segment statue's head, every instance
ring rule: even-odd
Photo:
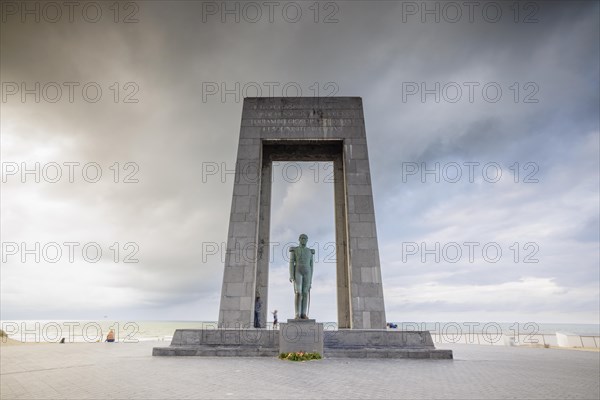
[[[308,240],[308,236],[305,234],[301,234],[299,237],[299,241],[301,245],[305,246],[306,245]]]

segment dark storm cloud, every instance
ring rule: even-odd
[[[105,93],[99,103],[61,101],[55,104],[13,100],[2,104],[2,161],[92,161],[100,163],[107,174],[113,162],[135,162],[139,167],[138,184],[85,183],[24,186],[14,182],[3,185],[3,240],[38,240],[57,237],[57,226],[76,240],[135,241],[140,244],[140,265],[124,265],[119,273],[101,284],[134,291],[136,313],[161,304],[179,317],[216,319],[216,311],[195,302],[200,299],[218,299],[223,266],[219,255],[202,259],[203,243],[221,243],[226,240],[233,176],[204,176],[208,164],[233,170],[242,104],[231,95],[203,97],[206,83],[225,84],[228,90],[254,81],[266,91],[265,82],[278,82],[277,96],[285,83],[296,82],[308,96],[315,81],[323,93],[326,82],[334,82],[339,95],[363,96],[385,287],[390,311],[399,310],[394,304],[406,284],[408,292],[431,279],[449,287],[498,286],[498,291],[526,276],[552,280],[558,287],[581,288],[587,297],[589,285],[598,283],[598,53],[598,4],[594,2],[540,2],[535,24],[515,23],[507,2],[500,23],[488,23],[477,13],[475,21],[420,23],[418,14],[403,21],[404,2],[339,2],[338,24],[313,23],[310,14],[297,23],[259,21],[222,24],[218,15],[203,22],[202,2],[140,2],[139,23],[117,25],[107,18],[98,23],[2,23],[2,82],[99,82]],[[443,241],[497,241],[507,246],[515,241],[540,243],[540,264],[464,265],[402,263],[398,250],[402,242]],[[469,162],[499,162],[506,179],[496,184],[482,182],[422,183],[417,175],[402,182],[402,163]],[[281,241],[295,241],[298,235],[283,215],[301,219],[301,204],[316,204],[314,219],[307,220],[310,238],[322,242],[334,236],[325,204],[314,202],[320,189],[306,186],[305,203],[296,203],[282,191],[281,210],[273,204],[273,234]],[[498,104],[482,100],[480,91],[472,104],[464,98],[457,103],[410,96],[403,102],[403,83],[425,83],[428,88],[453,82],[499,83],[504,93]],[[537,164],[538,184],[511,184],[510,166],[516,162]],[[113,103],[110,84],[133,82],[139,87],[138,104]],[[3,293],[22,277],[22,265],[3,265]],[[526,82],[536,83],[538,103],[522,103]],[[411,306],[418,310],[437,309],[442,300],[424,300]],[[518,81],[521,96],[516,104],[509,86]],[[543,293],[550,281],[540,280],[533,285]],[[35,310],[35,303],[25,303],[20,312]],[[455,302],[442,308],[451,312]],[[186,302],[193,312],[184,313]]]

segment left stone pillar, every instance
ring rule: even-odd
[[[248,138],[240,137],[237,155],[234,184],[224,268],[224,273],[218,324],[222,328],[228,328],[253,327],[256,292],[256,276],[257,244],[259,209],[259,192],[261,176],[261,143],[259,138]],[[267,294],[260,293],[264,308],[266,308]],[[232,171],[222,171],[222,180],[234,173]]]

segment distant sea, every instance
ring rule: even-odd
[[[78,320],[62,320],[58,321],[42,320],[24,320],[0,321],[1,329],[7,333],[10,338],[20,341],[29,342],[58,342],[63,338],[68,342],[95,342],[104,341],[109,330],[114,329],[118,342],[159,341],[170,341],[175,329],[217,329],[217,321],[117,321],[105,319],[100,321]],[[458,333],[480,333],[484,331],[501,331],[504,335],[525,334],[554,334],[558,332],[567,332],[579,335],[600,336],[600,324],[529,323],[464,322],[396,322],[399,330],[429,330],[432,334],[451,335]],[[324,322],[325,330],[336,330],[338,325],[334,322]],[[272,329],[271,322],[266,327]]]

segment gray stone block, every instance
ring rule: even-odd
[[[249,159],[236,159],[235,170],[231,171],[227,169],[223,170],[221,175],[226,177],[232,175],[230,174],[235,173],[234,179],[234,183],[239,184],[257,185],[259,182],[261,167],[261,165],[258,158],[253,158]]]
[[[357,161],[356,159],[356,172],[359,173],[370,173],[369,161],[367,160],[362,160],[358,159]]]
[[[368,213],[372,214],[374,213],[373,202],[371,195],[355,195],[351,197],[353,197],[354,201],[354,208],[348,211],[358,213],[364,214]]]
[[[249,266],[248,265],[245,269],[244,274],[244,283],[250,283],[254,282],[255,278],[255,273],[253,269]]]
[[[253,185],[240,183],[238,184],[234,184],[234,188],[233,193],[234,196],[247,196],[249,193],[249,188]]]
[[[347,185],[349,195],[358,195],[371,196],[372,194],[372,190],[370,185],[365,183],[366,184],[355,184]]]
[[[243,159],[252,160],[256,160],[259,156],[260,148],[259,144],[245,145],[240,144],[238,148],[238,154],[237,156],[239,160],[245,160]]]
[[[248,194],[249,196],[256,197],[257,199],[258,195],[259,187],[258,185],[249,185]]]
[[[372,283],[368,283],[362,282],[358,286],[356,296],[367,298],[370,297],[378,297],[382,296],[381,284]]]
[[[252,305],[252,297],[248,296],[246,297],[240,297],[240,309],[247,310],[251,309]]]
[[[366,268],[362,267],[364,268],[360,268],[361,274],[361,278],[362,282],[368,283],[372,283],[375,282],[373,268],[369,267]]]
[[[356,169],[356,160],[355,160],[351,158],[346,155],[345,170],[346,176],[348,176],[351,174],[356,174],[358,173]]]
[[[230,251],[226,253],[225,270],[231,267],[239,267],[246,268],[248,261],[243,254],[243,250],[233,250],[235,251]]]
[[[368,159],[367,151],[367,147],[366,144],[355,144],[349,143],[349,144],[345,146],[346,151],[348,152],[350,157],[354,159]]]
[[[352,262],[354,267],[360,266],[361,267],[369,267],[376,268],[372,263],[378,256],[378,249],[366,249],[364,250],[351,250],[351,254]]]
[[[245,237],[251,237],[255,235],[256,235],[256,224],[251,222],[236,222],[233,226],[233,234],[234,236]]]
[[[254,296],[254,290],[255,284],[252,282],[247,282],[243,285],[245,285],[244,289],[243,296]]]
[[[360,222],[360,214],[350,213],[352,214],[348,214],[347,219],[347,221],[352,222]]]
[[[371,329],[371,324],[370,311],[362,311],[362,317],[361,319],[357,321],[355,325],[360,326],[360,329]],[[357,313],[355,312],[355,314],[359,314]]]
[[[226,327],[235,325],[241,323],[243,315],[241,310],[227,310],[221,308],[222,319],[219,324],[219,326]]]
[[[369,177],[369,174],[365,173],[359,173],[355,172],[353,173],[348,173],[346,174],[347,182],[348,185],[364,185],[366,184],[371,185],[371,181]]]
[[[250,212],[250,197],[248,196],[234,196],[234,212],[237,213],[246,213]],[[234,228],[235,230],[235,226],[234,224]]]
[[[370,222],[353,222],[349,224],[350,229],[350,234],[355,237],[361,237],[372,238],[376,236],[374,223]]]
[[[244,280],[244,273],[245,269],[244,267],[236,266],[228,266],[225,270],[225,278],[227,282],[232,283],[242,283]]]
[[[323,354],[324,335],[323,324],[317,323],[313,320],[288,320],[288,323],[281,323],[279,331],[279,353],[300,352],[306,352]]]
[[[359,250],[365,250],[372,249],[374,250],[378,249],[377,240],[376,238],[372,237],[359,237],[357,238],[356,239],[356,244],[357,245],[353,246]]]
[[[231,222],[242,222],[246,221],[246,217],[247,213],[237,213],[233,212],[230,214],[230,218]]]
[[[383,304],[383,297],[379,298],[373,300],[377,300],[377,306],[371,306],[371,326],[374,327],[382,327],[386,325],[385,317],[381,311]]]
[[[240,297],[236,296],[235,297],[231,296],[223,296],[221,302],[221,308],[224,310],[239,310],[240,308]]]
[[[230,296],[234,297],[236,296],[240,297],[244,295],[245,291],[245,284],[243,283],[227,283],[226,285],[225,296]]]
[[[374,214],[370,213],[366,213],[368,214],[359,214],[359,221],[362,222],[375,222],[375,218]]]

